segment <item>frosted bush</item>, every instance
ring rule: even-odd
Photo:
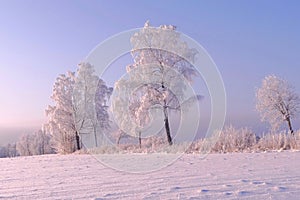
[[[298,131],[293,135],[289,134],[285,132],[283,132],[276,134],[267,134],[262,137],[259,141],[257,145],[257,149],[262,151],[275,150],[295,150],[300,148],[300,131]]]
[[[213,147],[211,151],[214,152],[224,153],[231,152],[237,152],[250,151],[252,148],[256,143],[256,137],[255,135],[250,129],[246,128],[237,129],[230,125],[230,126],[225,127],[223,130],[219,131],[219,136],[217,139],[216,143]]]
[[[186,153],[201,153],[202,151],[203,143],[203,139],[200,139],[195,141],[191,144],[190,144],[186,151]]]

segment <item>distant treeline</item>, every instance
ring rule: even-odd
[[[50,134],[46,134],[44,131],[40,130],[33,134],[26,134],[22,135],[16,143],[10,143],[4,146],[0,147],[0,158],[7,157],[26,156],[39,155],[55,153],[53,147],[52,149],[51,140],[51,136]]]

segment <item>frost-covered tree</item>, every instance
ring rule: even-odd
[[[8,157],[7,150],[7,148],[3,146],[0,146],[0,158],[3,158]]]
[[[20,155],[21,156],[29,156],[34,155],[32,151],[31,138],[32,140],[31,135],[24,135],[26,134],[22,135],[16,145],[16,148],[18,152]]]
[[[143,101],[144,100],[139,98],[140,96],[135,92],[130,96],[132,97],[131,100],[129,107],[129,113],[132,121],[133,119],[135,124],[136,124],[135,129],[134,131],[137,133],[139,141],[139,146],[141,149],[142,142],[142,138],[141,136],[143,128],[149,123],[150,119],[148,111],[149,107],[145,108],[145,104],[142,104]],[[143,96],[145,95],[141,96],[142,98],[145,97]]]
[[[193,76],[197,75],[197,72],[190,61],[194,61],[197,51],[189,47],[187,43],[180,38],[180,33],[176,32],[176,27],[171,25],[163,25],[157,28],[150,26],[149,22],[146,22],[144,28],[140,31],[134,34],[131,39],[131,43],[133,47],[132,51],[132,55],[134,59],[134,64],[127,67],[127,71],[130,75],[130,80],[143,80],[148,83],[137,89],[142,91],[139,96],[141,105],[138,109],[140,116],[137,112],[137,120],[142,120],[145,116],[145,111],[154,106],[158,106],[162,109],[164,117],[164,125],[169,145],[173,144],[169,120],[169,109],[180,109],[179,100],[184,95],[184,91],[186,88],[185,81],[192,81]]]
[[[106,104],[112,91],[112,88],[107,87],[104,82],[96,75],[93,67],[88,63],[82,63],[78,65],[77,73],[71,72],[61,75],[57,78],[53,88],[53,93],[51,97],[55,104],[54,106],[49,106],[46,110],[46,115],[49,117],[48,122],[45,126],[48,132],[50,132],[53,137],[53,143],[57,152],[64,153],[71,153],[81,148],[82,138],[84,135],[93,136],[94,146],[97,146],[97,134],[105,129],[109,128],[109,117]]]
[[[75,117],[75,108],[72,102],[73,91],[75,82],[75,72],[68,72],[66,75],[64,74],[58,76],[54,84],[53,89],[53,93],[51,99],[55,102],[55,106],[49,106],[46,110],[46,114],[48,117],[48,122],[45,126],[47,130],[53,137],[53,142],[56,152],[63,153],[73,153],[76,149],[80,149],[79,134],[78,130],[76,126]]]
[[[111,126],[111,122],[109,114],[109,109],[108,102],[113,91],[113,89],[112,87],[108,87],[105,82],[101,79],[100,80],[99,78],[95,96],[95,100],[96,120],[99,127],[99,130],[102,137],[104,133],[109,130]]]
[[[263,79],[261,88],[258,89],[256,93],[257,102],[256,104],[256,108],[260,113],[262,121],[268,121],[271,126],[273,131],[278,129],[284,121],[286,121],[291,134],[294,132],[292,127],[291,118],[295,117],[298,114],[300,102],[299,96],[295,93],[294,89],[289,85],[287,81],[273,75],[269,75]]]
[[[15,157],[19,155],[17,152],[16,145],[16,143],[8,143],[7,145],[0,147],[0,158],[9,157]]]
[[[79,67],[76,74],[74,91],[73,92],[73,103],[75,108],[75,124],[80,134],[84,139],[84,143],[89,147],[96,146],[97,148],[99,139],[97,135],[101,134],[109,128],[109,118],[107,102],[112,92],[112,88],[107,87],[104,81],[98,77],[95,73],[95,69],[91,64],[82,62],[78,65]],[[93,137],[90,136],[93,135]]]
[[[128,88],[131,88],[131,83],[129,80],[125,79],[120,79],[120,80],[116,82],[114,87],[115,93],[114,100],[112,106],[112,112],[114,113],[114,117],[118,124],[119,128],[117,135],[117,144],[119,144],[121,138],[127,135],[130,135],[135,137],[138,136],[140,145],[141,147],[141,131],[140,126],[142,125],[140,120],[140,123],[138,117],[136,110],[140,107],[140,102],[136,99],[136,95],[132,95],[132,94]],[[145,120],[147,116],[144,116]]]
[[[75,80],[75,86],[73,92],[73,102],[75,109],[76,107],[75,113],[75,117],[76,125],[80,130],[79,134],[85,138],[82,134],[86,134],[90,140],[93,140],[95,146],[97,146],[97,123],[95,105],[95,95],[99,78],[94,73],[94,68],[88,63],[79,63],[78,68]],[[93,139],[89,136],[93,134]],[[87,140],[83,142],[87,145]]]
[[[19,155],[23,156],[40,155],[54,153],[54,151],[52,147],[50,142],[51,140],[51,135],[47,134],[44,130],[40,130],[32,134],[25,134],[20,137],[16,145],[16,148],[19,154]]]
[[[110,128],[111,120],[110,122],[109,109],[108,102],[113,91],[113,89],[112,87],[108,87],[105,82],[101,79],[99,79],[95,95],[95,106],[97,122],[98,122],[100,129],[100,131],[104,132]]]
[[[31,143],[32,143],[33,148],[33,153],[34,155],[38,155],[49,154],[54,153],[54,149],[52,147],[51,141],[52,137],[49,133],[48,134],[44,128],[40,130],[39,130],[33,134]]]

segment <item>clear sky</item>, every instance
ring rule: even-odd
[[[1,0],[0,5],[0,134],[9,133],[13,128],[19,132],[22,127],[27,129],[40,127],[45,120],[44,111],[47,105],[51,104],[50,97],[54,81],[58,74],[64,73],[69,70],[75,71],[78,63],[85,58],[92,49],[103,40],[117,33],[134,28],[142,27],[148,18],[155,27],[164,24],[173,24],[178,27],[178,31],[182,32],[198,41],[209,53],[217,65],[222,75],[226,89],[228,101],[227,122],[239,126],[248,126],[258,130],[266,125],[259,122],[259,116],[254,107],[255,103],[255,88],[259,87],[262,78],[270,73],[286,78],[300,94],[300,64],[299,60],[300,46],[300,1],[264,1],[258,0],[238,1],[194,1],[155,0],[151,1],[107,1],[45,0],[41,1],[35,0]],[[300,122],[298,118],[294,123],[296,127],[300,127]]]

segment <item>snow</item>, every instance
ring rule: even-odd
[[[300,152],[286,151],[282,152],[254,153],[210,154],[205,157],[200,155],[158,154],[130,154],[98,155],[107,163],[103,164],[95,156],[74,154],[68,155],[49,155],[0,159],[0,199],[119,199],[297,199],[300,195]],[[152,165],[148,167],[155,170],[149,172],[130,173],[126,171],[134,166],[139,161],[147,165],[157,159],[166,164],[159,169],[154,169]],[[114,160],[119,170],[108,167],[107,160]]]

